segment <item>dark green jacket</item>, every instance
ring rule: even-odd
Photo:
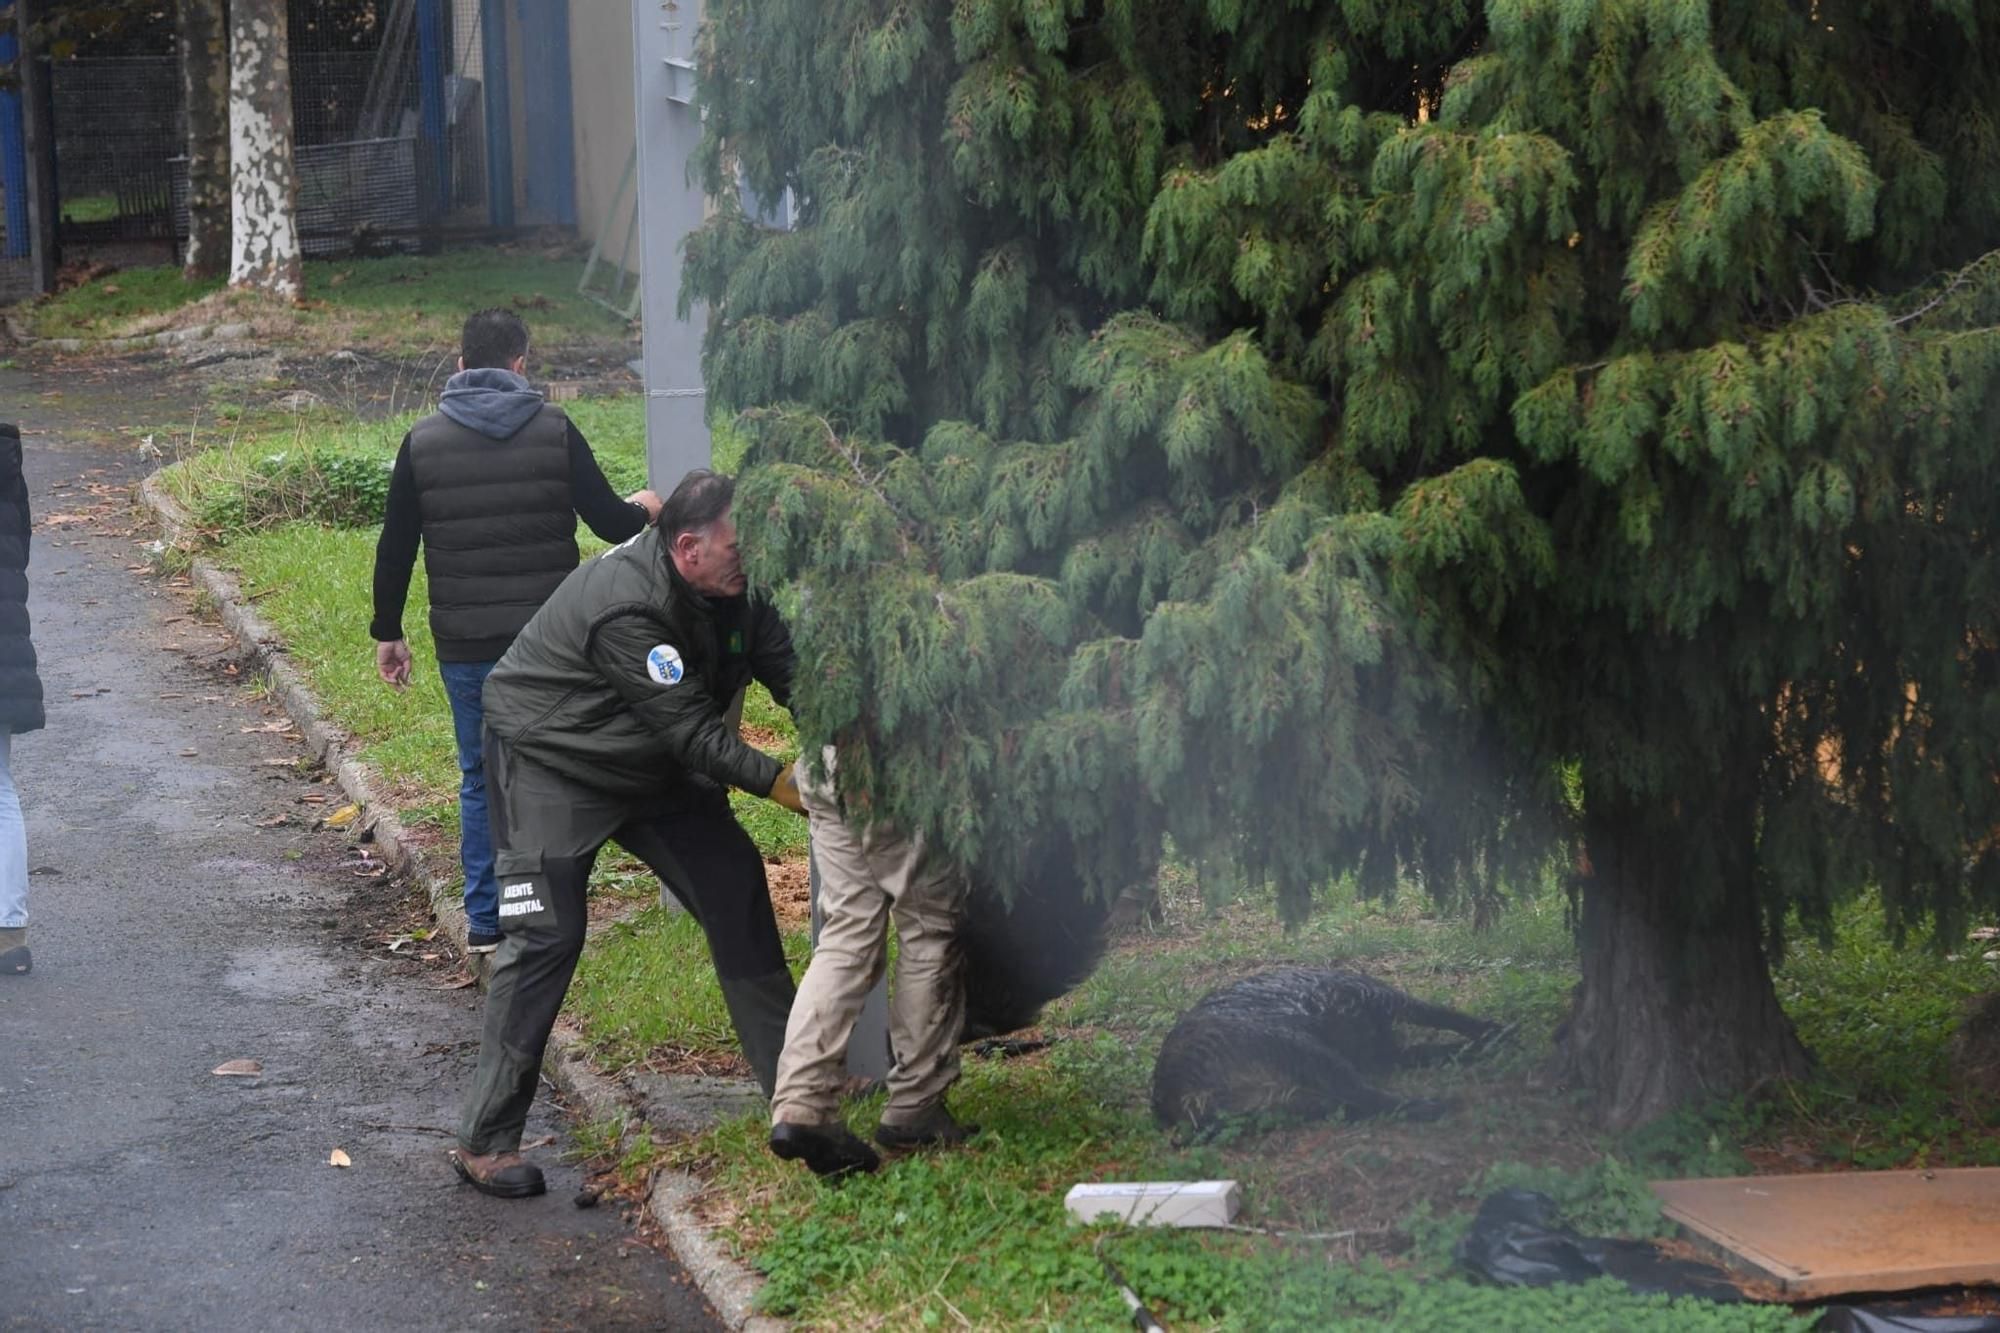
[[[764,684],[780,704],[788,707],[795,660],[789,633],[770,605],[747,597],[712,599],[691,590],[674,569],[658,529],[652,528],[572,571],[524,628],[485,682],[484,721],[513,751],[593,789],[616,795],[661,796],[703,779],[764,795],[779,773],[779,762],[744,743],[727,719],[732,702],[752,678]]]

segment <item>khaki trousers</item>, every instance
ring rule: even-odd
[[[791,1011],[772,1104],[772,1122],[824,1124],[838,1119],[847,1043],[868,994],[884,972],[890,920],[897,929],[898,955],[889,1006],[889,1029],[896,1062],[887,1076],[889,1095],[881,1121],[907,1124],[943,1097],[960,1073],[957,1043],[964,1016],[964,981],[952,946],[967,892],[962,874],[927,856],[921,842],[882,822],[863,828],[850,824],[832,788],[833,750],[825,751],[828,782],[815,781],[802,757],[795,772],[810,821],[812,852],[820,874],[822,929]]]

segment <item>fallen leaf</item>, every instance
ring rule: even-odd
[[[197,757],[199,753],[198,749],[194,748],[185,748],[177,751],[178,757]]]
[[[311,792],[303,794],[299,797],[300,801],[307,803],[322,804],[328,800],[327,796],[322,793]]]
[[[477,977],[469,975],[438,985],[428,989],[443,991],[463,989],[477,985]]]
[[[292,731],[295,725],[290,719],[282,719],[257,725],[239,727],[239,732],[245,734],[262,733],[282,733]]]
[[[352,1160],[343,1149],[336,1147],[331,1152],[329,1158],[329,1165],[340,1168],[347,1168],[352,1166]]]
[[[554,1134],[545,1134],[534,1139],[523,1142],[519,1146],[519,1151],[527,1151],[552,1146],[556,1141]]]
[[[256,821],[256,826],[263,828],[276,827],[290,822],[290,815],[281,812],[266,819]]]
[[[260,1075],[264,1068],[258,1060],[246,1058],[238,1058],[226,1062],[211,1071],[213,1075],[246,1077]]]
[[[294,768],[297,766],[298,761],[293,758],[267,758],[257,762],[263,766]]]
[[[352,823],[359,816],[360,808],[355,804],[348,804],[326,815],[322,821],[328,828],[342,828]]]
[[[162,700],[173,699],[180,699],[186,696],[181,692],[160,692],[155,697]]]

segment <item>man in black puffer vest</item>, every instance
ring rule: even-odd
[[[27,577],[31,527],[20,437],[14,425],[0,424],[0,975],[24,975],[32,969],[27,937],[28,865],[24,823],[11,768],[11,740],[14,735],[44,726],[43,692],[30,635]]]
[[[650,489],[619,500],[580,433],[560,409],[546,403],[523,379],[529,331],[513,312],[490,308],[473,314],[464,325],[459,371],[447,381],[437,412],[413,425],[396,456],[374,571],[374,617],[371,626],[380,678],[400,690],[410,681],[411,655],[400,624],[420,540],[429,582],[429,622],[453,718],[460,771],[461,856],[471,952],[490,953],[501,943],[481,741],[484,679],[537,609],[578,563],[575,529],[578,516],[603,540],[620,542],[640,532],[659,513],[660,501]]]
[[[733,524],[731,479],[698,469],[665,502],[657,527],[583,565],[565,580],[513,644],[487,681],[485,751],[492,788],[503,941],[490,979],[480,1053],[452,1161],[464,1178],[486,1194],[519,1198],[544,1192],[543,1173],[520,1156],[519,1145],[550,1033],[584,944],[587,879],[599,849],[611,838],[646,863],[703,928],[727,1007],[747,1059],[767,1097],[771,1092],[794,992],[769,898],[763,858],[730,809],[727,788],[739,788],[803,812],[791,768],[744,743],[737,731],[734,701],[753,678],[788,707],[795,663],[789,634],[772,607],[748,595]]]

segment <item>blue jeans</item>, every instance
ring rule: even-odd
[[[481,736],[483,718],[482,687],[495,662],[439,662],[439,668],[453,715],[458,762],[461,772],[460,800],[461,860],[464,877],[464,902],[471,932],[498,934],[497,891]]]
[[[28,869],[24,822],[16,788],[11,773],[11,734],[0,728],[0,928],[26,927],[27,923]]]

